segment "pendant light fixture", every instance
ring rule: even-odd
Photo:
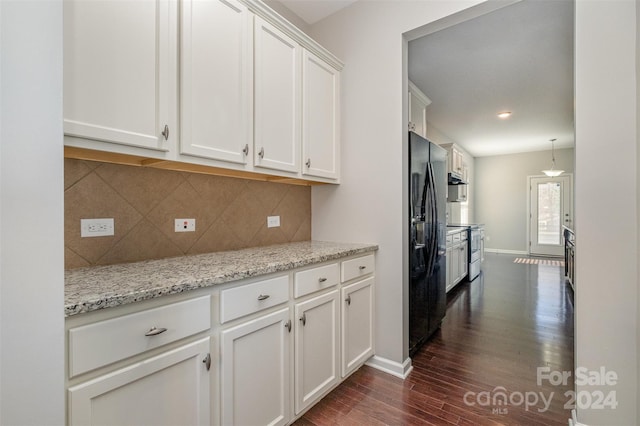
[[[560,175],[565,171],[563,170],[557,170],[556,171],[555,166],[554,143],[556,139],[551,139],[552,149],[552,164],[550,169],[546,170],[542,170],[542,171],[546,176],[551,177],[556,177]]]

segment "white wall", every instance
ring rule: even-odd
[[[64,413],[63,230],[62,67],[62,2],[57,0],[38,1],[0,1],[0,10],[0,307],[0,425],[47,425],[64,424]]]
[[[506,252],[528,253],[527,221],[529,216],[528,207],[529,194],[527,176],[542,175],[541,170],[550,168],[552,152],[544,151],[495,156],[477,157],[475,161],[475,209],[477,222],[485,224],[485,240],[486,248]],[[568,173],[574,173],[574,149],[555,149],[556,169],[561,169]]]
[[[341,119],[342,161],[342,184],[337,187],[330,186],[314,187],[312,191],[312,235],[314,239],[325,240],[373,242],[380,246],[377,258],[376,305],[376,355],[394,364],[395,372],[402,374],[402,364],[408,361],[407,292],[408,278],[405,274],[407,262],[406,245],[406,195],[403,190],[406,166],[407,106],[406,42],[403,38],[403,33],[478,3],[474,1],[437,2],[360,1],[313,26],[312,35],[322,44],[344,61],[346,65],[342,73],[342,115]],[[470,14],[481,12],[475,8]]]
[[[619,405],[615,410],[578,409],[578,421],[590,425],[624,425],[639,424],[636,409],[638,390],[637,314],[638,298],[638,187],[636,58],[638,54],[636,43],[636,1],[626,0],[613,2],[595,1],[577,1],[576,6],[575,74],[576,112],[575,116],[576,138],[576,303],[576,365],[595,370],[601,366],[618,373],[619,381],[616,387],[603,387],[603,391],[615,390]],[[595,387],[577,386],[578,391],[592,392]]]

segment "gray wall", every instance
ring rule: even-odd
[[[528,176],[542,176],[541,170],[549,168],[551,163],[551,150],[498,156],[475,157],[475,221],[485,224],[485,243],[487,249],[503,252],[527,252],[528,184],[527,180]],[[556,169],[563,169],[567,173],[572,173],[574,169],[574,149],[555,149]]]

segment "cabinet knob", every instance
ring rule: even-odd
[[[288,320],[284,325],[284,326],[290,334],[292,326],[291,320]]]
[[[349,294],[345,300],[345,301],[350,307],[351,302],[351,298]]]
[[[248,144],[246,144],[242,151],[245,156],[248,155],[249,149],[249,148]]]
[[[311,164],[311,162],[310,158],[308,158],[305,164],[307,168],[310,168]]]
[[[208,353],[202,362],[205,364],[207,371],[209,371],[211,366],[211,357],[209,353]]]
[[[152,337],[150,336],[155,336],[163,333],[167,331],[167,328],[160,328],[152,327],[149,331],[145,333],[145,336]]]
[[[362,265],[360,267],[359,265],[359,270],[361,270],[361,271],[367,268],[365,267],[367,266]],[[421,248],[419,247],[415,246],[417,247],[415,248]],[[424,247],[424,245],[421,246]]]
[[[270,295],[266,295],[260,294],[257,299],[257,300],[262,301],[267,299],[271,296]]]
[[[258,155],[262,160],[264,157],[264,149],[262,146],[258,154]]]
[[[304,313],[303,313],[301,318],[300,316],[300,321],[301,321],[303,326],[307,325],[306,324],[306,313]]]
[[[168,140],[169,134],[169,129],[168,125],[165,125],[163,131],[160,133],[164,136],[165,140]]]
[[[328,280],[326,279],[328,278],[320,277],[318,281],[321,283],[325,282]]]

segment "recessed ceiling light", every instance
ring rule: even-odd
[[[502,119],[505,119],[511,116],[512,114],[513,113],[509,111],[505,111],[497,114],[498,117]]]

